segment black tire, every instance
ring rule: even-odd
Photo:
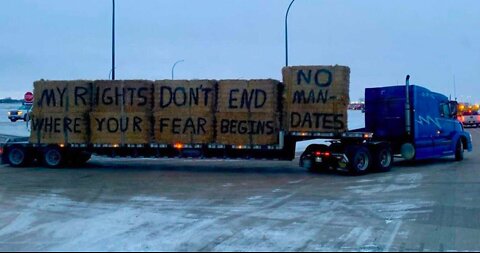
[[[16,119],[11,119],[11,122],[16,122],[18,120]]]
[[[7,154],[7,161],[10,166],[15,167],[23,167],[27,166],[31,163],[32,159],[32,158],[28,151],[24,148],[20,146],[13,146],[8,149]]]
[[[455,159],[456,161],[460,161],[464,160],[464,146],[461,139],[460,138],[457,142],[455,152]]]
[[[347,167],[350,174],[355,175],[363,175],[369,172],[371,167],[372,167],[372,157],[370,151],[366,147],[362,146],[354,146],[347,148],[347,156],[349,160],[348,166]]]
[[[64,153],[59,147],[55,146],[50,146],[45,149],[43,153],[43,162],[46,167],[53,168],[59,168],[63,166],[65,162],[65,157]]]
[[[391,170],[394,160],[393,152],[390,146],[385,144],[386,145],[380,145],[376,147],[374,152],[372,156],[373,162],[372,167],[375,171],[382,172],[387,172]]]

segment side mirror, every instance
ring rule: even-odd
[[[451,118],[456,118],[458,113],[458,102],[456,101],[450,101],[449,104],[451,114]]]

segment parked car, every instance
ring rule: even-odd
[[[32,108],[32,105],[30,104],[24,104],[17,109],[18,110],[13,110],[8,112],[8,118],[9,118],[11,122],[16,122],[17,120],[21,120],[28,121],[29,119],[29,114]]]

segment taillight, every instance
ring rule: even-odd
[[[0,156],[3,155],[3,151],[4,151],[2,146],[1,148],[0,146]]]
[[[329,157],[331,156],[331,153],[329,152],[322,152],[318,151],[313,154],[316,154],[314,155],[318,157],[322,156]]]

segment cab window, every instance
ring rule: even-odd
[[[440,105],[440,111],[441,117],[448,118],[450,117],[451,111],[450,113],[450,108],[448,104],[443,103],[441,104]]]

